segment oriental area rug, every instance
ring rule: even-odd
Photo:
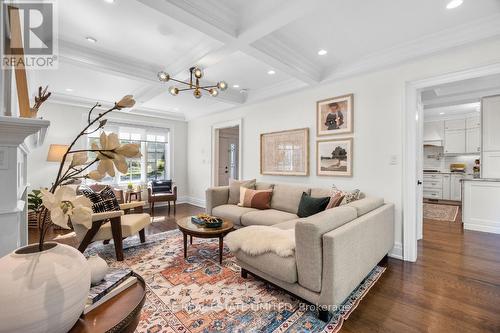
[[[147,297],[137,329],[139,333],[175,332],[337,332],[364,296],[384,272],[385,268],[377,266],[336,311],[331,313],[331,319],[326,323],[319,320],[315,311],[284,291],[250,275],[246,279],[240,278],[240,270],[229,250],[225,247],[223,265],[218,264],[218,239],[193,239],[193,245],[190,245],[187,260],[183,256],[183,238],[178,230],[147,236],[147,243],[141,244],[137,236],[124,240],[124,262],[115,261],[114,248],[112,244],[104,245],[100,242],[96,242],[87,250],[85,254],[98,254],[107,261],[111,267],[128,267],[144,278],[147,286]]]

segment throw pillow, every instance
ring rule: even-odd
[[[262,210],[266,209],[270,209],[270,203],[272,195],[273,189],[265,190],[257,190],[249,189],[241,186],[240,191],[240,201],[238,204],[239,206],[253,208]]]
[[[330,200],[330,197],[326,197],[316,198],[312,197],[305,192],[303,192],[300,201],[297,215],[302,218],[314,215],[320,212],[325,210]]]
[[[345,191],[338,189],[334,184],[332,187],[332,191],[331,196],[333,196],[339,193],[345,196],[344,197],[344,198],[340,204],[340,205],[344,205],[356,200],[360,198],[361,193],[359,189],[357,189],[350,191]]]
[[[120,210],[120,206],[112,189],[108,185],[100,191],[94,191],[89,187],[85,185],[81,185],[78,190],[78,192],[89,198],[92,203],[92,209],[94,213],[98,213],[103,212]]]
[[[328,204],[325,210],[337,207],[341,204],[345,196],[341,193],[336,193],[335,195],[331,196]]]
[[[230,179],[229,182],[229,197],[228,204],[238,204],[240,201],[240,188],[242,187],[250,189],[255,189],[256,179],[248,180],[238,180]]]

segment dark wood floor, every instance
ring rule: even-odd
[[[390,258],[388,262],[388,269],[344,324],[341,332],[444,332],[500,332],[500,235],[490,234],[463,230],[460,222],[451,223],[439,221],[424,220],[424,239],[419,242],[418,262],[410,263]],[[160,232],[176,228],[175,219],[172,215],[163,222],[153,223],[147,230],[148,234]],[[176,219],[201,212],[200,208],[184,204],[178,206]],[[166,215],[166,211],[158,209],[157,215]],[[30,238],[36,237],[36,232],[32,232]],[[48,237],[54,237],[53,232]]]

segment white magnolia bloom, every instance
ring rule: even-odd
[[[72,223],[81,224],[90,229],[92,225],[92,217],[91,219],[92,211],[92,204],[90,200],[83,196],[77,196],[75,189],[68,186],[61,186],[56,189],[55,193],[52,193],[44,189],[41,190],[42,194],[42,200],[43,204],[50,212],[51,219],[53,223],[61,227],[68,229],[68,221],[70,217]]]
[[[134,106],[135,104],[135,100],[134,100],[132,95],[125,95],[120,101],[116,103],[117,108],[120,110],[123,108],[130,108]]]
[[[80,152],[72,154],[71,164],[70,165],[71,167],[83,165],[87,162],[88,157],[87,152]]]
[[[125,158],[128,157],[140,157],[141,155],[138,144],[130,144],[120,145],[120,143],[117,134],[113,133],[107,135],[103,131],[100,136],[100,147],[95,143],[92,144],[92,150],[105,150],[101,152],[97,152],[97,158],[100,160],[97,168],[98,173],[102,175],[108,174],[113,178],[115,175],[115,168],[121,173],[125,174],[128,170],[128,165]],[[93,176],[97,176],[97,174],[93,174]]]

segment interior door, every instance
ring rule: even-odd
[[[218,186],[225,186],[229,184],[230,170],[229,171],[230,165],[230,142],[229,138],[221,136],[219,139],[219,147],[218,178]]]
[[[417,178],[416,209],[417,235],[417,240],[423,239],[423,157],[424,153],[423,148],[424,120],[423,105],[421,101],[421,93],[419,93],[417,100],[417,110],[418,114],[417,121],[417,140],[416,138],[417,145],[416,168]]]

